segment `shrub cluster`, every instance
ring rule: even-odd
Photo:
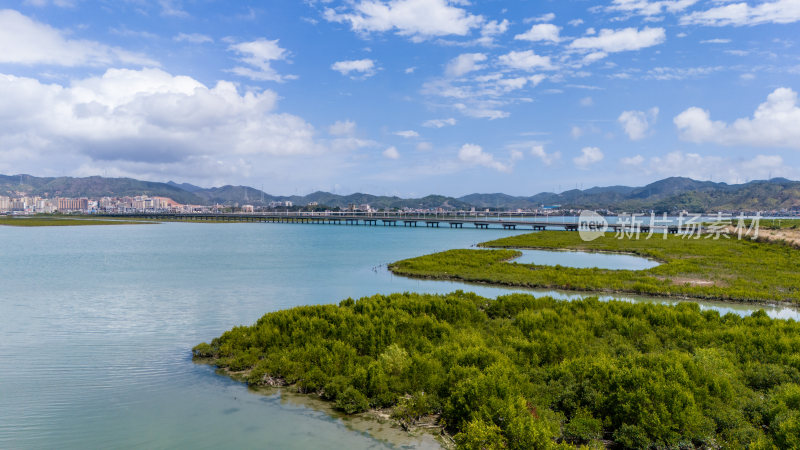
[[[589,299],[572,302],[515,294],[492,300],[459,291],[446,295],[396,294],[344,301],[337,305],[305,306],[266,314],[255,325],[237,327],[194,349],[196,358],[213,358],[217,366],[246,373],[250,384],[263,384],[267,379],[282,378],[301,392],[316,393],[349,414],[376,407],[392,407],[396,418],[407,421],[434,414],[462,448],[529,449],[581,445],[639,448],[800,447],[800,323],[770,319],[762,310],[747,317],[702,310],[692,302],[672,306]]]

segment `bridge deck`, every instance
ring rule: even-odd
[[[233,214],[187,213],[183,214],[173,213],[132,213],[128,214],[100,214],[96,216],[116,218],[191,221],[248,222],[256,222],[312,224],[356,225],[377,226],[379,223],[384,226],[397,226],[398,221],[407,226],[416,227],[418,222],[424,222],[427,227],[438,228],[440,224],[447,224],[451,228],[462,228],[466,224],[471,224],[477,229],[510,229],[557,230],[578,231],[580,226],[577,217],[575,221],[521,220],[496,219],[484,217],[436,217],[429,215],[331,215],[309,214]],[[646,233],[653,232],[677,233],[681,231],[677,225],[640,225],[637,231]],[[626,231],[635,231],[630,224],[608,224],[606,230],[611,232]]]

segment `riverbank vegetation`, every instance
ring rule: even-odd
[[[762,219],[759,223],[760,226],[769,229],[800,229],[800,219]]]
[[[749,239],[688,239],[672,235],[664,239],[660,234],[648,239],[618,239],[611,233],[590,242],[583,241],[577,233],[548,231],[514,236],[480,244],[496,250],[453,250],[405,260],[390,264],[389,268],[393,273],[405,276],[466,281],[525,287],[683,297],[749,302],[779,302],[800,303],[800,250],[783,242],[756,242]],[[660,265],[650,269],[637,271],[520,264],[509,261],[521,253],[512,249],[579,250],[583,251],[628,253],[659,261]]]
[[[461,291],[445,295],[397,294],[344,301],[337,305],[306,306],[266,314],[252,326],[240,326],[192,349],[196,359],[208,361],[257,385],[286,383],[301,392],[317,394],[349,414],[373,408],[391,408],[396,419],[407,423],[430,418],[453,435],[460,448],[529,449],[588,444],[593,447],[616,445],[628,448],[796,448],[800,441],[800,323],[769,319],[762,310],[747,317],[702,310],[694,303],[672,306],[586,299],[572,302],[515,294],[492,300]]]
[[[38,227],[61,226],[77,226],[100,225],[125,225],[146,223],[139,221],[102,219],[87,217],[53,216],[0,216],[0,225],[23,227]]]

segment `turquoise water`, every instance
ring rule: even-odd
[[[191,363],[190,348],[237,325],[253,323],[266,312],[304,304],[334,303],[346,298],[401,291],[446,292],[466,287],[462,284],[405,279],[390,275],[383,265],[396,260],[453,248],[464,248],[514,232],[491,230],[359,227],[280,224],[171,224],[156,225],[24,228],[0,227],[0,444],[0,448],[254,448],[384,448],[392,444],[351,428],[348,422],[306,406],[282,400],[279,396],[254,395],[242,384],[215,374],[211,367]],[[706,304],[702,307],[745,314],[751,310],[743,305]],[[510,290],[466,285],[482,295],[495,296]],[[770,316],[797,318],[797,310],[771,307]],[[576,298],[580,294],[545,292],[565,298]],[[411,440],[407,445],[428,446],[431,441]]]

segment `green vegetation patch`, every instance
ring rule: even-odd
[[[414,277],[457,280],[523,287],[625,293],[741,301],[782,302],[800,303],[800,250],[781,243],[754,242],[748,239],[685,239],[678,236],[654,236],[649,239],[619,239],[609,234],[590,242],[585,242],[574,232],[547,231],[510,237],[488,242],[480,245],[495,248],[562,249],[587,251],[628,253],[660,261],[661,265],[641,271],[576,268],[513,263],[508,261],[521,254],[514,250],[453,250],[400,261],[390,265],[389,269],[396,274]]]
[[[759,226],[762,228],[773,230],[791,229],[795,230],[800,228],[800,219],[763,219],[759,221]],[[750,227],[753,222],[749,220],[745,220],[745,226]]]
[[[0,216],[0,225],[24,227],[66,226],[104,225],[121,225],[140,224],[145,222],[134,221],[112,220],[105,220],[89,218],[57,217],[35,217],[24,217]]]
[[[762,310],[748,317],[701,310],[693,302],[671,306],[590,299],[572,302],[515,294],[492,300],[459,291],[446,295],[396,294],[344,301],[337,305],[305,306],[267,314],[251,327],[239,326],[193,349],[194,356],[241,375],[254,385],[271,384],[278,378],[302,392],[318,394],[349,414],[373,408],[392,408],[395,419],[410,422],[430,416],[453,435],[461,448],[504,449],[531,449],[584,444],[636,448],[798,448],[800,438],[800,323],[770,319]]]

